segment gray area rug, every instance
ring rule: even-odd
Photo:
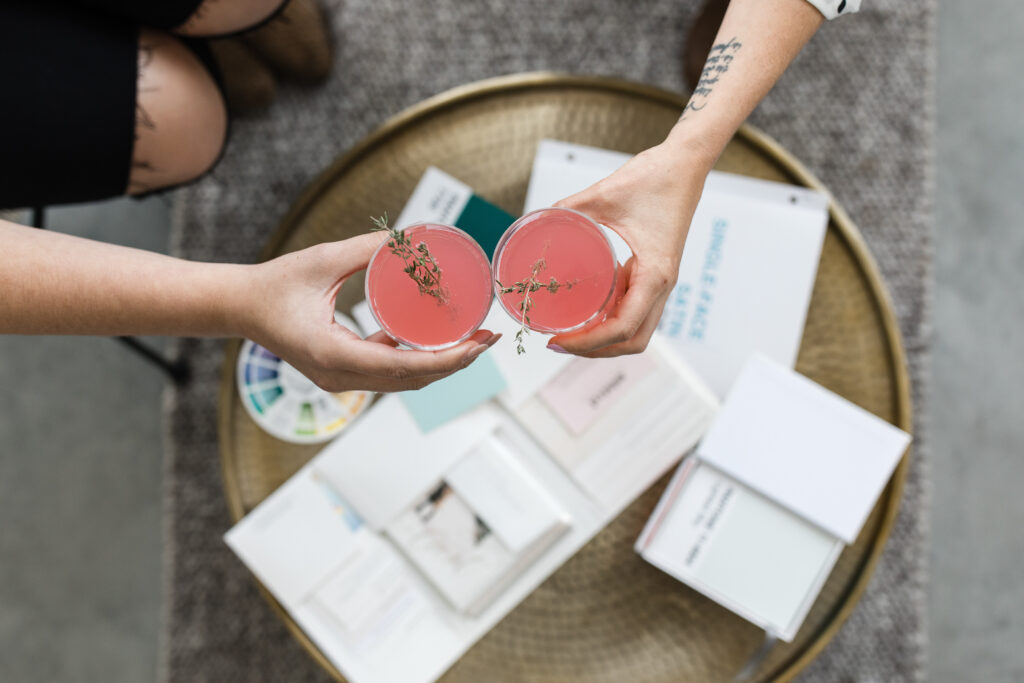
[[[699,4],[682,0],[594,0],[491,2],[368,0],[327,0],[336,42],[335,68],[328,84],[316,89],[285,89],[266,115],[236,123],[228,153],[211,176],[177,194],[172,242],[175,255],[197,260],[251,262],[293,199],[327,164],[389,116],[426,97],[469,81],[532,69],[613,75],[681,90],[681,45]],[[926,549],[928,483],[924,415],[929,324],[934,54],[934,1],[868,0],[862,13],[826,25],[752,117],[752,122],[780,141],[828,185],[864,233],[888,282],[909,354],[914,386],[917,441],[901,514],[865,596],[840,633],[801,677],[806,681],[910,681],[924,678]],[[166,400],[164,617],[159,677],[161,682],[329,681],[288,633],[258,593],[246,570],[220,540],[230,523],[222,493],[216,434],[217,390],[224,344],[210,340],[179,340],[173,350],[191,361],[195,376],[187,386],[169,389]]]

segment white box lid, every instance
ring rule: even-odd
[[[882,490],[910,442],[908,434],[823,387],[765,357],[756,354],[747,362],[712,426],[697,450],[700,458],[848,543],[853,543]]]

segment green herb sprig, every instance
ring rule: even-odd
[[[404,271],[417,284],[420,294],[433,297],[441,304],[447,304],[449,300],[448,290],[441,283],[442,271],[426,244],[421,242],[414,246],[406,232],[389,226],[387,213],[378,218],[370,217],[373,224],[372,231],[388,232],[390,236],[387,245],[393,254],[403,259],[406,264]]]
[[[518,281],[507,287],[496,279],[501,294],[516,293],[523,295],[518,307],[521,313],[521,325],[515,336],[517,356],[525,353],[524,337],[530,333],[528,326],[530,322],[529,311],[534,307],[533,294],[543,289],[553,294],[557,293],[561,288],[571,289],[577,282],[576,280],[560,283],[553,277],[546,283],[538,279],[540,272],[546,268],[546,260],[542,257],[533,264],[531,276],[525,280]]]

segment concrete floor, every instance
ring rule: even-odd
[[[1007,0],[966,3],[941,0],[934,378],[930,425],[933,451],[934,497],[929,666],[931,681],[1024,681],[1024,573],[1020,569],[1024,498],[1016,488],[1024,479],[1024,425],[1018,396],[1024,377],[1019,351],[1024,345],[1024,205],[1024,129],[1018,117],[1024,98],[1024,48],[1015,31],[1024,24],[1024,6]],[[159,601],[160,375],[107,339],[0,337],[0,632],[0,681],[69,681],[140,682],[154,678]],[[57,230],[155,250],[165,248],[169,217],[161,199],[120,201],[52,212],[51,224]]]
[[[933,681],[1024,681],[1024,554],[1024,498],[1017,487],[1024,481],[1024,406],[1021,396],[1024,377],[1024,225],[1024,125],[1019,114],[1024,101],[1024,44],[1018,38],[1024,22],[1024,6],[1011,0],[968,3],[945,0],[940,21],[935,328],[931,432],[934,460],[930,667]]]
[[[0,682],[25,683],[64,681],[135,683],[154,680],[160,592],[161,375],[105,337],[0,337]],[[152,250],[166,249],[169,225],[168,209],[161,198],[141,202],[121,201],[49,211],[48,224],[55,230]]]

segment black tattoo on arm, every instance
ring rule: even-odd
[[[719,80],[729,69],[737,52],[742,48],[742,44],[735,37],[724,43],[718,43],[711,48],[699,80],[688,102],[679,119],[684,121],[691,112],[697,112],[705,108],[708,99]]]

